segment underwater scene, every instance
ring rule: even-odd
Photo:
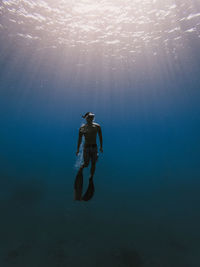
[[[0,229],[0,267],[6,267],[200,267],[200,261],[200,116],[200,1],[195,0],[12,0],[0,0],[0,208],[1,212]]]

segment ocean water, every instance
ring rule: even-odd
[[[78,1],[60,0],[55,2],[50,0],[32,1],[3,0],[0,4],[0,163],[0,205],[1,209],[0,232],[0,266],[39,267],[77,267],[82,266],[97,267],[200,267],[200,214],[199,210],[200,196],[200,45],[200,2],[196,0],[182,1],[169,0],[163,1],[138,0]],[[89,202],[74,201],[74,182],[81,157],[77,159],[76,152],[79,128],[84,121],[80,116],[89,111],[95,113],[95,121],[102,126],[104,152],[99,154],[94,178],[95,194]],[[89,170],[84,169],[84,191],[88,186]]]

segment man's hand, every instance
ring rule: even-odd
[[[76,156],[78,156],[79,152],[79,150],[76,151]]]
[[[103,153],[103,149],[104,148],[100,147],[100,152]]]

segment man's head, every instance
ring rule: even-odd
[[[91,113],[92,112],[87,112],[86,114],[81,117],[85,118],[88,123],[91,123],[94,119],[95,114]]]

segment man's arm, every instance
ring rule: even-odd
[[[100,151],[103,152],[103,141],[101,128],[102,127],[98,126],[98,133],[100,144]]]
[[[81,142],[82,142],[82,137],[83,133],[82,133],[81,129],[79,129],[79,133],[78,142],[76,155],[78,155]]]

